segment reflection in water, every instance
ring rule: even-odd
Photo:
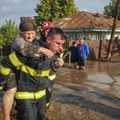
[[[87,79],[87,72],[85,72],[77,70],[78,71],[71,71],[70,74],[70,79],[72,83],[79,84],[83,84]]]
[[[102,62],[104,63],[96,62],[88,62],[86,68],[88,69],[85,71],[81,71],[70,68],[64,67],[60,69],[58,73],[58,77],[56,79],[56,84],[64,86],[64,91],[66,86],[67,90],[67,93],[69,90],[74,94],[71,90],[75,91],[75,93],[79,95],[79,94],[83,93],[91,96],[90,92],[91,93],[95,93],[97,94],[93,97],[98,97],[98,99],[102,100],[103,98],[104,97],[100,97],[99,94],[106,96],[108,96],[111,98],[115,97],[116,98],[120,99],[120,67],[120,63],[112,63]],[[61,87],[62,88],[61,86],[59,89],[59,91]],[[117,106],[120,106],[120,102],[119,105]],[[118,104],[117,102],[116,104]]]
[[[115,85],[119,85],[120,87],[120,76],[113,76],[113,78],[114,78],[116,82]]]
[[[92,62],[92,64],[89,62],[88,61],[87,67],[90,73],[91,71],[92,73],[95,72],[103,72],[107,73],[105,72],[109,73],[113,72],[114,73],[120,73],[120,63],[116,63],[102,62]]]
[[[92,87],[97,90],[98,89],[105,90],[103,91],[110,90],[111,89],[110,85],[100,83],[94,82],[86,82],[85,84]]]
[[[100,83],[112,83],[113,81],[113,80],[110,76],[105,73],[97,73],[95,74],[89,74],[88,76],[88,80],[89,80]]]

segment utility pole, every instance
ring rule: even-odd
[[[110,60],[111,56],[112,49],[113,43],[115,32],[116,27],[117,23],[118,16],[119,14],[120,0],[117,0],[116,7],[115,15],[113,24],[111,36],[108,48],[107,55],[107,60]]]

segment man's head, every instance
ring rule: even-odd
[[[78,42],[82,45],[84,42],[84,40],[82,39]]]
[[[44,22],[41,27],[42,29],[42,33],[46,38],[48,33],[48,32],[50,28],[55,27],[53,23],[54,22],[51,22],[47,21],[49,22]]]
[[[19,27],[20,30],[23,37],[26,41],[31,42],[35,39],[36,35],[37,26],[33,19],[30,17],[21,17],[21,21]]]
[[[48,32],[46,40],[48,47],[52,52],[57,53],[63,52],[62,51],[62,47],[65,41],[65,36],[63,31],[59,28],[55,28],[57,27],[53,28],[50,28],[49,32]]]

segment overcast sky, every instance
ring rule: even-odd
[[[16,24],[19,24],[20,20],[20,17],[23,16],[31,16],[31,17],[36,15],[34,9],[36,8],[36,4],[39,3],[39,0],[0,0],[0,26],[5,23],[5,19],[10,20],[10,19],[14,21],[15,21]],[[105,6],[112,0],[75,0],[75,4],[79,9],[79,10],[83,11],[87,11],[95,13],[97,12],[98,13],[102,13],[104,9],[104,5]]]

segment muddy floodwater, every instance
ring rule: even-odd
[[[60,68],[58,72],[57,71],[57,76],[55,82],[52,96],[51,103],[46,112],[46,114],[47,120],[120,120],[120,62],[98,62],[88,61],[87,64],[86,69],[85,71],[77,70],[72,68],[72,64],[65,63],[64,67]],[[1,107],[0,109],[1,113],[0,114],[0,120],[3,120],[3,113]],[[16,117],[15,119],[16,114],[12,113],[11,116],[12,120],[16,120]]]
[[[56,91],[60,91],[65,93],[67,94],[71,94],[79,96],[83,96],[96,101],[104,104],[111,107],[120,109],[120,62],[113,62],[115,63],[107,62],[87,62],[86,70],[85,71],[77,70],[73,69],[71,64],[65,64],[65,66],[59,70],[58,75],[55,82],[54,88]]]

